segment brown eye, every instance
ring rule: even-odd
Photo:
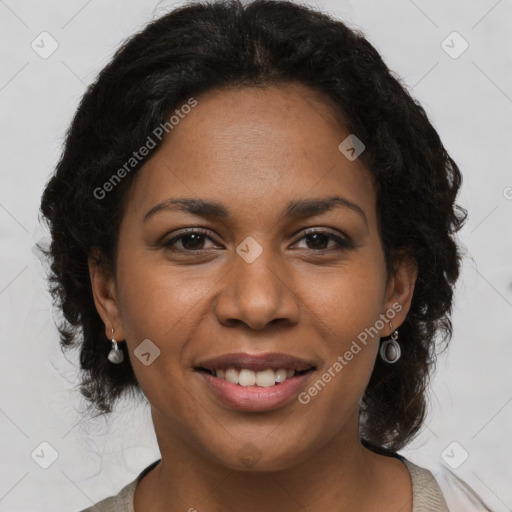
[[[353,248],[354,244],[349,240],[341,237],[330,231],[319,230],[315,231],[309,231],[298,241],[306,240],[307,249],[317,251],[340,250]],[[329,241],[335,242],[329,246]]]
[[[199,251],[206,249],[204,246],[206,238],[207,239],[213,242],[207,231],[197,230],[188,230],[172,238],[163,244],[166,247],[168,247],[174,250],[190,252]],[[181,243],[181,247],[176,245],[177,243]]]

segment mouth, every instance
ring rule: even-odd
[[[291,400],[314,372],[318,369],[314,362],[294,357],[284,354],[258,354],[254,355],[237,353],[239,354],[229,354],[201,362],[194,369],[218,399],[230,408],[247,411],[263,411],[278,408]]]

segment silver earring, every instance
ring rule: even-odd
[[[117,343],[118,343],[113,336],[114,332],[114,330],[112,327],[112,348],[108,355],[108,359],[111,363],[116,364],[120,364],[123,362],[124,358],[124,353],[119,348]]]
[[[401,350],[400,346],[398,342],[398,331],[396,330],[391,334],[391,338],[382,342],[379,352],[382,359],[386,362],[391,364],[395,363],[400,359],[401,355]],[[389,323],[393,331],[393,327],[390,321]]]

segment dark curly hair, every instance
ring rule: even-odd
[[[106,359],[110,346],[106,342],[103,323],[94,304],[87,262],[95,247],[100,249],[98,262],[115,275],[118,234],[127,191],[149,155],[141,159],[103,201],[96,192],[147,140],[156,127],[165,123],[171,112],[191,97],[217,88],[300,83],[318,92],[336,110],[348,130],[364,142],[366,149],[360,158],[371,173],[377,196],[377,217],[389,275],[397,261],[406,254],[417,263],[418,275],[409,314],[400,328],[403,343],[400,362],[390,366],[378,358],[360,406],[360,432],[362,442],[386,450],[399,450],[416,435],[426,416],[426,390],[436,359],[436,337],[448,342],[452,334],[451,313],[454,287],[459,274],[462,255],[455,236],[467,218],[467,211],[454,203],[462,181],[458,166],[448,154],[424,110],[390,70],[363,34],[329,15],[288,1],[260,0],[246,3],[236,0],[193,2],[167,13],[124,42],[84,94],[67,134],[62,156],[42,195],[41,210],[50,228],[52,241],[46,255],[51,260],[50,291],[63,316],[58,322],[62,349],[80,347],[81,392],[98,414],[107,414],[124,391],[141,391],[126,353],[123,365],[113,365]]]

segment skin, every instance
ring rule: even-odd
[[[236,411],[220,403],[194,369],[200,360],[232,352],[282,352],[314,361],[318,369],[309,379],[306,389],[350,348],[352,341],[398,301],[403,307],[392,320],[394,330],[402,324],[410,307],[417,271],[413,263],[405,258],[388,277],[377,225],[376,197],[369,173],[359,160],[349,161],[337,148],[348,134],[323,96],[299,84],[288,84],[263,88],[229,88],[199,96],[197,105],[166,137],[161,147],[139,172],[129,191],[120,231],[116,277],[89,261],[91,281],[97,309],[105,324],[105,335],[127,343],[135,374],[150,404],[162,460],[136,487],[135,512],[185,511],[212,512],[233,510],[260,511],[412,511],[412,488],[408,470],[400,461],[369,452],[359,443],[358,422],[359,403],[370,377],[378,353],[379,336],[369,338],[367,345],[305,406],[295,399],[277,409],[266,413]],[[219,201],[230,210],[227,218],[208,218],[181,211],[162,210],[143,221],[145,214],[164,199],[190,197]],[[343,205],[307,218],[278,217],[290,200],[338,195],[360,206],[366,218]],[[160,350],[160,356],[146,367],[132,353],[144,339],[150,339]],[[262,253],[249,264],[235,250],[250,235],[262,247]],[[335,239],[304,237],[305,228],[315,228],[352,241],[355,247],[338,249]],[[204,228],[209,234],[194,240],[186,237],[174,243],[174,249],[163,245],[185,228]],[[255,463],[249,466],[243,456],[243,449],[253,455]],[[392,327],[386,322],[379,335],[388,337]]]

